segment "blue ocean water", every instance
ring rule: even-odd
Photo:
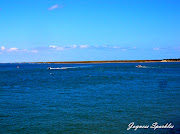
[[[167,133],[176,134],[180,133],[180,64],[180,63],[140,63],[146,68],[135,68],[139,63],[118,63],[96,64],[0,64],[0,133],[4,134],[7,133],[20,134],[33,133],[68,133],[99,134],[103,133],[112,134],[141,133]],[[156,122],[160,125],[171,123],[175,127],[172,129],[137,129],[136,131],[133,129],[127,130],[128,126],[132,121],[136,125],[150,125]],[[49,70],[48,67],[69,67],[71,68]]]

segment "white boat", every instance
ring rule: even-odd
[[[145,66],[137,65],[139,66],[135,66],[138,68],[145,68]]]
[[[64,67],[58,68],[60,67],[56,68],[49,67],[46,69],[68,69]]]
[[[139,65],[135,67],[141,68],[143,66]]]

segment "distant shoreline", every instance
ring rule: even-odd
[[[83,63],[81,64],[100,63],[145,63],[160,62],[180,62],[180,59],[164,59],[162,60],[113,60],[107,61],[109,60],[105,61],[69,61],[53,62],[17,62],[20,63],[31,63],[46,64],[44,63],[49,64],[78,64]]]

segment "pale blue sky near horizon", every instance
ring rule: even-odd
[[[54,61],[71,61],[94,60],[126,60],[149,59],[180,58],[180,0],[25,0],[0,0],[0,63],[11,62],[17,62]]]

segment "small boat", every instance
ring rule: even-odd
[[[56,68],[49,67],[46,69],[68,69],[64,67],[58,68],[60,67]]]
[[[142,68],[144,66],[139,65],[135,67],[139,68]]]
[[[16,67],[19,68],[19,66]]]

